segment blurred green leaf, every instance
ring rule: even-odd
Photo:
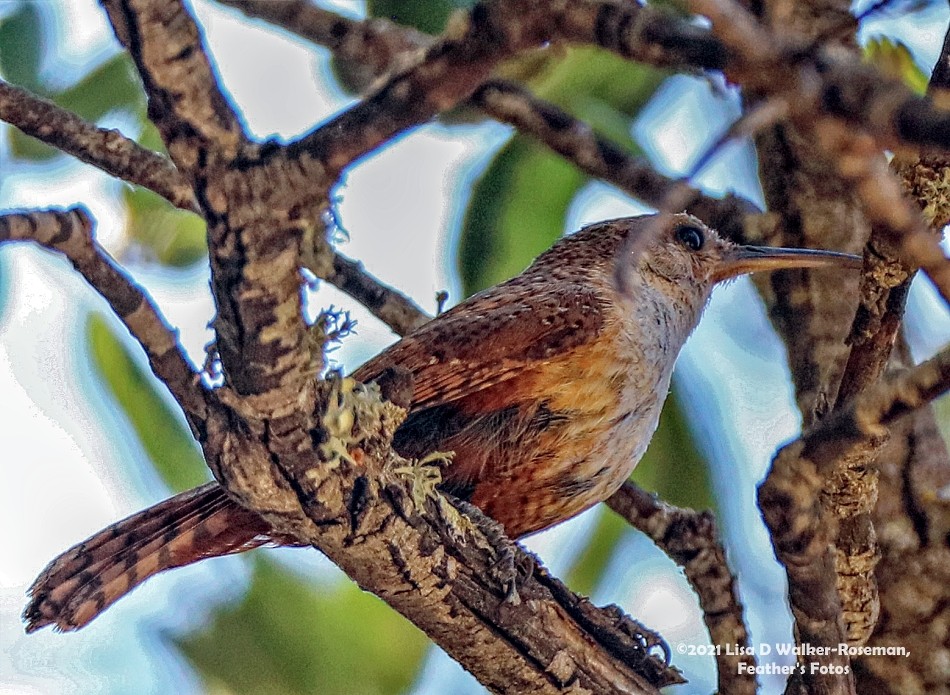
[[[592,594],[609,563],[618,544],[625,534],[632,531],[632,527],[619,516],[603,505],[597,507],[598,518],[597,524],[584,548],[566,574],[566,584],[574,591],[587,596]]]
[[[423,633],[374,596],[363,592],[350,582],[318,590],[260,554],[255,558],[252,584],[246,597],[237,605],[217,610],[209,626],[197,633],[172,640],[207,683],[210,692],[280,695],[392,695],[405,691],[415,677],[428,643]]]
[[[45,37],[42,25],[42,18],[37,5],[31,2],[24,2],[17,10],[0,20],[0,71],[6,80],[16,85],[40,94],[44,93],[41,85],[40,74],[41,62],[45,47]]]
[[[125,52],[120,52],[90,72],[77,83],[54,96],[54,101],[62,107],[79,115],[87,120],[96,121],[109,112],[115,110],[128,110],[144,119],[146,106],[144,93],[130,56]]]
[[[42,82],[40,72],[45,44],[45,35],[42,24],[42,16],[36,4],[27,2],[20,4],[20,8],[0,21],[0,71],[5,79],[11,83],[29,90],[41,96],[50,96]],[[16,128],[7,129],[10,152],[14,157],[36,160],[48,159],[58,154],[55,149],[24,134]]]
[[[920,68],[908,47],[901,42],[882,36],[869,39],[863,48],[865,59],[877,67],[886,74],[900,79],[909,87],[920,95],[925,93],[929,83],[929,76]]]
[[[601,48],[584,46],[560,49],[560,58],[553,69],[538,74],[529,81],[533,92],[540,98],[553,102],[582,119],[592,121],[591,126],[604,135],[617,139],[620,144],[630,141],[628,128],[618,133],[601,131],[602,124],[596,114],[586,113],[585,102],[596,101],[618,113],[628,116],[635,116],[654,93],[665,77],[666,73],[644,65],[631,62]]]
[[[373,17],[379,17],[388,19],[402,25],[410,26],[429,34],[438,34],[442,32],[451,13],[456,9],[474,6],[474,0],[367,0],[367,15]]]
[[[656,432],[646,453],[637,466],[631,479],[645,490],[656,493],[665,501],[675,505],[699,510],[714,508],[714,497],[712,493],[708,464],[698,448],[679,402],[678,391],[674,388],[665,403]]]
[[[950,443],[950,398],[946,397],[942,397],[933,401],[933,410],[934,408],[938,428],[945,442]]]
[[[39,92],[61,107],[75,113],[88,121],[95,122],[111,111],[122,110],[130,112],[142,123],[146,123],[144,94],[131,60],[127,53],[122,52],[117,54],[89,73],[73,86],[57,93]],[[11,153],[18,158],[38,161],[47,160],[62,153],[58,150],[11,127],[9,136]]]
[[[150,120],[144,120],[142,131],[137,140],[138,144],[148,149],[167,155],[167,151],[156,126]]]
[[[93,366],[128,419],[151,461],[165,482],[176,491],[188,489],[208,481],[209,473],[199,449],[182,416],[158,390],[159,381],[140,367],[120,338],[114,334],[108,323],[100,314],[90,314],[86,323],[86,335]]]
[[[572,200],[587,177],[562,158],[524,137],[516,135],[498,154],[474,187],[463,224],[458,253],[459,270],[466,296],[517,274],[562,235],[565,215]]]
[[[126,187],[123,191],[123,198],[127,211],[127,237],[148,250],[160,264],[173,267],[184,267],[203,260],[207,256],[206,223],[197,214],[177,209],[153,192],[139,187]]]
[[[17,158],[33,161],[42,161],[50,159],[63,153],[55,148],[25,134],[20,130],[11,127],[7,130],[8,134],[9,146],[11,155]]]

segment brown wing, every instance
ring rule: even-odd
[[[552,292],[548,278],[523,276],[476,295],[423,326],[355,371],[352,376],[362,382],[372,381],[391,368],[397,367],[412,373],[412,393],[410,413],[466,398],[474,393],[511,379],[529,365],[538,363],[597,339],[604,322],[604,301],[588,286],[564,284]]]

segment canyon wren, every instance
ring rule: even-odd
[[[610,496],[629,476],[654,434],[678,353],[698,321],[716,283],[755,271],[824,266],[860,268],[860,257],[825,251],[742,246],[724,240],[693,216],[678,214],[624,218],[595,224],[559,241],[519,276],[477,294],[411,333],[351,374],[358,381],[369,383],[396,368],[412,376],[407,418],[395,433],[393,447],[404,457],[417,459],[435,451],[455,453],[452,462],[443,469],[442,490],[472,503],[501,524],[512,539],[528,535],[568,519]],[[29,632],[50,624],[61,630],[79,629],[154,573],[203,559],[290,540],[270,537],[267,521],[231,500],[216,482],[178,495],[112,525],[53,560],[29,589],[31,600],[23,615]]]

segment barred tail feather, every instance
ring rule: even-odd
[[[113,603],[156,573],[206,558],[247,551],[268,543],[269,526],[262,518],[234,503],[217,483],[210,483],[171,498],[116,523],[70,549],[52,561],[28,590],[31,600],[24,613],[28,633],[49,625],[61,631],[75,630],[86,625]]]

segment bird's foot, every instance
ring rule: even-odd
[[[517,605],[520,601],[519,592],[518,548],[507,536],[501,524],[489,517],[476,506],[439,490],[442,481],[442,469],[451,463],[453,453],[449,452],[434,452],[421,459],[390,469],[402,483],[417,513],[427,509],[433,510],[442,523],[440,530],[450,542],[458,544],[475,540],[478,546],[489,553],[492,560],[490,568],[490,578],[504,594],[505,601]]]
[[[505,602],[518,605],[521,601],[518,589],[520,583],[518,566],[519,552],[515,542],[508,538],[502,525],[470,502],[452,498],[453,505],[470,526],[480,531],[487,544],[487,550],[492,554],[493,562],[490,568],[490,578],[497,583],[499,589],[503,592]]]

